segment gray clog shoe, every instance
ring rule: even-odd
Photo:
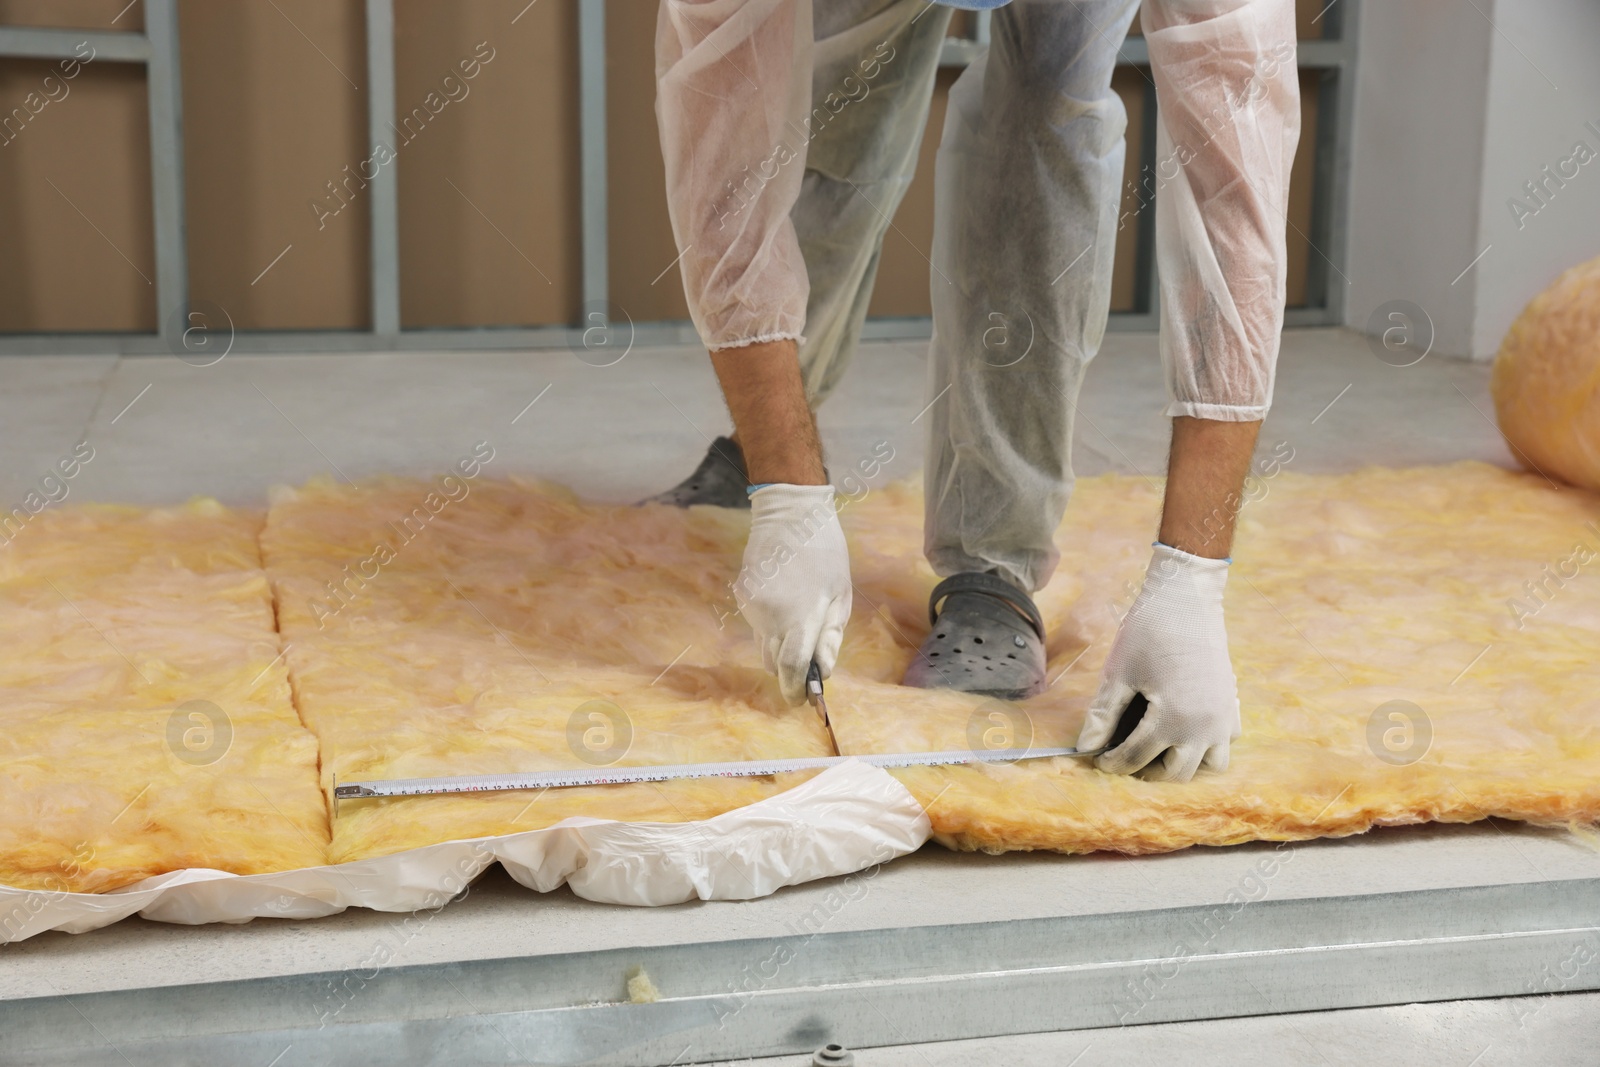
[[[692,473],[675,487],[641,501],[642,504],[656,503],[685,508],[696,505],[709,505],[731,508],[749,508],[747,471],[742,449],[731,437],[719,436],[712,443],[702,461]]]
[[[944,688],[1018,701],[1045,689],[1044,621],[1029,595],[994,574],[964,571],[942,580],[931,593],[929,608],[932,629],[904,676],[904,685],[922,688]]]

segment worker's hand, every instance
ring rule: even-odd
[[[1199,767],[1221,772],[1228,767],[1230,741],[1240,735],[1240,717],[1236,681],[1229,657],[1222,604],[1228,561],[1197,556],[1157,543],[1141,591],[1121,623],[1106,662],[1098,692],[1090,706],[1077,743],[1080,749],[1093,749],[1108,744],[1124,710],[1137,692],[1149,701],[1142,720],[1124,742],[1096,759],[1096,767],[1111,773],[1131,773],[1157,761],[1144,776],[1147,780],[1188,781]]]
[[[836,512],[832,486],[773,484],[757,489],[751,496],[751,529],[735,591],[742,612],[753,630],[767,670],[777,672],[781,693],[790,704],[804,703],[806,673],[814,658],[824,679],[831,675],[852,605],[848,550]]]

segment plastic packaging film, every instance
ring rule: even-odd
[[[452,899],[491,864],[498,861],[517,882],[544,893],[566,884],[580,897],[606,903],[652,906],[691,900],[736,900],[763,897],[785,886],[861,870],[915,850],[926,840],[930,823],[920,804],[893,778],[878,768],[854,762],[834,767],[782,794],[704,821],[673,824],[645,824],[581,818],[518,834],[443,842],[368,860],[252,875],[200,869],[172,872],[103,894],[0,888],[0,944],[51,930],[78,933],[109,925],[133,914],[171,923],[241,922],[256,917],[311,919],[357,907],[396,912],[438,907]]]

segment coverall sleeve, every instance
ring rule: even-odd
[[[1144,0],[1142,21],[1158,98],[1156,246],[1161,299],[1160,348],[1170,401],[1165,414],[1223,421],[1262,420],[1271,403],[1285,301],[1287,196],[1290,171],[1299,135],[1300,113],[1294,0]]]
[[[704,344],[712,351],[779,339],[802,340],[808,294],[806,270],[790,215],[805,171],[806,118],[810,103],[812,27],[811,0],[660,0],[656,36],[657,118],[665,166],[667,201],[690,315]]]

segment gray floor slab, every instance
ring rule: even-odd
[[[116,357],[85,356],[70,358],[26,359],[0,359],[0,509],[19,504],[30,490],[39,490],[42,478],[59,474],[56,463],[84,438],[102,400],[104,384],[116,367]],[[67,486],[66,500],[88,499],[76,478]]]
[[[0,486],[21,492],[64,450],[86,436],[97,455],[74,484],[75,499],[167,504],[203,493],[233,504],[261,503],[269,486],[320,476],[357,479],[384,473],[427,474],[442,470],[482,439],[497,448],[492,471],[556,479],[591,499],[626,502],[659,490],[685,474],[729,423],[704,353],[680,347],[634,350],[614,366],[594,367],[563,350],[522,353],[231,355],[211,367],[192,366],[172,357],[0,357]],[[1486,366],[1430,359],[1403,369],[1379,361],[1361,336],[1339,330],[1303,330],[1286,334],[1273,412],[1262,434],[1266,448],[1284,440],[1295,451],[1289,469],[1328,471],[1476,458],[1510,465],[1511,459],[1490,420]],[[1155,339],[1148,334],[1111,334],[1086,379],[1074,461],[1082,475],[1114,470],[1158,474],[1164,469],[1168,428]],[[921,470],[927,420],[912,422],[926,405],[922,343],[865,344],[842,386],[820,414],[832,468],[846,469],[884,440],[896,451],[882,478],[911,478]]]
[[[230,357],[202,368],[168,357],[0,358],[0,489],[18,496],[81,438],[92,442],[96,457],[73,482],[71,499],[167,503],[204,493],[234,504],[260,505],[272,484],[440,471],[482,439],[497,449],[491,472],[557,479],[590,499],[625,501],[659,490],[685,474],[728,422],[703,352],[683,347],[635,350],[611,367],[590,366],[568,352]],[[1361,336],[1334,329],[1289,332],[1263,447],[1286,441],[1295,453],[1289,469],[1326,471],[1471,459],[1513,465],[1491,419],[1486,367],[1431,359],[1400,369],[1381,362]],[[1215,902],[1244,877],[1261,845],[1139,858],[953,855],[935,847],[889,866],[833,921],[840,930],[1139,909]],[[42,983],[66,993],[336,969],[358,965],[399,918],[352,911],[314,924],[263,920],[243,927],[180,928],[134,920],[88,936],[46,935],[0,950],[0,998],[39,993]],[[632,910],[589,904],[563,891],[536,897],[495,873],[408,938],[396,963],[423,963],[544,952],[755,937],[779,933],[830,888],[827,883],[797,887],[760,901]],[[1567,833],[1506,824],[1381,830],[1358,838],[1300,844],[1269,890],[1277,898],[1595,876],[1600,855]],[[860,1063],[1071,1063],[1087,1041],[1100,1050],[1080,1063],[1118,1063],[1182,1048],[1178,1062],[1218,1063],[1237,1042],[1283,1053],[1264,1062],[1323,1062],[1291,1050],[1299,1027],[1321,1044],[1321,1026],[1369,1026],[1375,1037],[1360,1047],[1365,1057],[1406,1033],[1420,1050],[1428,1033],[1456,1033],[1489,1008],[1421,1007],[1314,1016],[1136,1028],[1117,1034],[1007,1039],[1003,1057],[954,1045],[875,1051]],[[1078,471],[1160,473],[1168,431],[1154,336],[1112,333],[1086,382],[1075,454]],[[864,345],[850,374],[819,419],[835,471],[886,439],[896,450],[883,478],[914,477],[924,455],[924,344]],[[1539,1022],[1566,1036],[1593,1020],[1595,1001],[1575,996],[1550,1001]],[[1556,1041],[1539,1047],[1556,1064],[1572,1046]],[[1385,1060],[1451,1063],[1405,1053]]]

